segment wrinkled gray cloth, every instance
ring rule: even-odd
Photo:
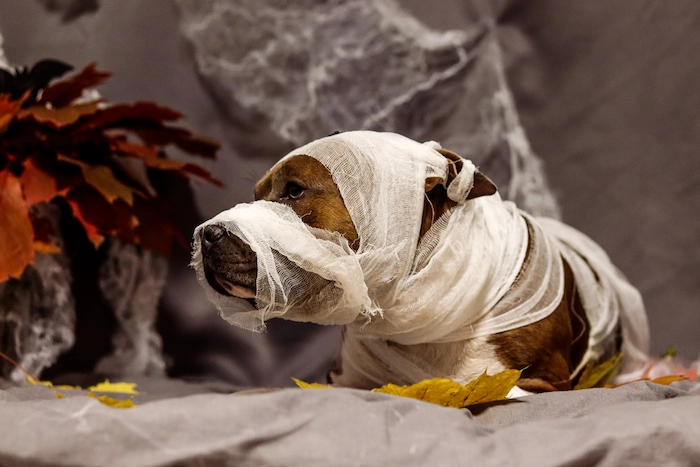
[[[543,394],[472,410],[456,410],[404,398],[350,389],[312,390],[288,389],[257,394],[200,394],[150,401],[131,409],[112,409],[76,392],[59,401],[43,386],[0,391],[0,465],[169,466],[262,466],[344,466],[369,465],[396,466],[503,465],[536,466],[583,465],[696,465],[700,457],[700,383],[675,384],[672,388],[642,382],[618,388]]]

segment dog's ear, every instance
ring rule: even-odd
[[[494,194],[497,192],[497,187],[487,176],[478,171],[476,171],[474,175],[474,184],[467,197],[467,200]],[[463,167],[463,159],[455,153],[446,149],[441,148],[436,150],[449,160],[449,171],[447,185],[449,185]]]
[[[425,183],[425,197],[422,222],[420,232],[421,237],[426,233],[436,220],[449,210],[458,204],[458,203],[449,198],[441,177],[429,177]],[[477,171],[474,175],[474,185],[467,197],[467,200],[476,198],[482,196],[495,194],[497,190],[495,185],[489,178]],[[461,157],[450,151],[441,149],[436,150],[446,157],[449,163],[449,171],[446,185],[452,182],[462,168],[463,164]]]
[[[485,175],[477,170],[474,175],[474,184],[466,199],[468,200],[494,194],[498,191],[496,185]],[[462,168],[463,164],[462,158],[454,152],[441,148],[436,150],[441,154],[447,158],[449,165],[448,179],[446,184],[449,185]],[[426,193],[430,193],[438,184],[442,182],[442,179],[438,177],[431,177],[426,180],[425,187]]]

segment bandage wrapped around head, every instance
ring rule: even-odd
[[[366,334],[405,344],[459,340],[503,331],[538,321],[551,313],[561,299],[563,284],[561,259],[546,236],[531,236],[530,273],[513,286],[528,249],[528,223],[511,202],[502,202],[498,194],[467,200],[474,183],[475,166],[466,159],[460,172],[450,180],[447,159],[436,150],[436,142],[422,144],[396,134],[356,131],[323,138],[295,150],[282,159],[304,154],[318,160],[328,169],[341,194],[359,236],[359,245],[355,251],[341,235],[307,226],[292,209],[279,203],[261,201],[239,205],[202,224],[195,233],[193,263],[201,283],[226,320],[247,329],[260,330],[265,320],[275,317],[326,324],[354,324]],[[209,223],[217,223],[246,242],[257,255],[256,309],[246,308],[243,300],[220,295],[208,285],[201,267],[200,230]],[[445,214],[419,239],[427,178],[439,177],[456,206]],[[529,227],[532,233],[538,230],[536,223]]]

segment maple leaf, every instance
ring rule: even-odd
[[[213,177],[209,171],[197,165],[193,164],[160,157],[160,151],[151,147],[145,145],[130,143],[121,139],[115,138],[110,140],[110,146],[115,152],[140,159],[149,167],[161,170],[176,171],[184,175],[188,174],[195,175],[208,181],[218,186],[222,186],[221,182]]]
[[[51,103],[53,107],[62,107],[68,105],[81,96],[84,90],[99,85],[109,78],[112,74],[108,72],[96,71],[96,63],[91,63],[76,75],[68,79],[49,86],[44,89],[38,102],[40,104]]]
[[[111,204],[117,199],[121,199],[130,205],[133,205],[133,195],[139,191],[123,183],[116,178],[111,168],[105,165],[85,163],[76,159],[59,154],[57,158],[60,161],[66,162],[77,166],[81,169],[85,182],[92,186],[106,198]]]
[[[21,111],[18,115],[19,120],[31,118],[38,123],[47,125],[55,129],[59,129],[74,124],[82,117],[96,114],[100,109],[100,105],[101,101],[94,101],[94,102],[57,108],[51,108],[37,105],[29,107]]]
[[[115,126],[124,125],[130,126],[138,122],[152,124],[167,121],[174,121],[182,118],[182,114],[174,110],[164,106],[160,106],[152,102],[137,102],[133,104],[116,104],[103,109],[98,113],[87,119],[80,125],[77,131],[87,131],[97,129],[102,129]]]
[[[94,188],[88,185],[81,185],[70,191],[65,198],[72,210],[75,218],[84,228],[89,239],[97,249],[102,243],[105,235],[118,235],[123,241],[134,243],[137,238],[134,233],[134,229],[139,225],[139,221],[134,215],[131,208],[124,202],[118,199],[112,204]],[[137,196],[136,200],[141,199]]]
[[[588,362],[581,375],[578,382],[574,388],[575,390],[586,389],[605,386],[617,373],[621,362],[622,355],[621,351],[610,359],[598,364],[592,361]]]
[[[11,100],[11,94],[0,94],[0,135],[6,132],[11,122],[14,120],[21,110],[22,106],[29,96],[29,93],[25,93],[20,99],[15,100]]]
[[[159,146],[174,145],[189,154],[196,155],[206,158],[213,159],[221,144],[216,141],[206,138],[195,136],[189,131],[185,129],[174,127],[155,126],[153,127],[138,127],[131,129],[146,144]]]
[[[41,202],[48,202],[57,196],[64,196],[71,189],[81,182],[78,169],[72,170],[61,169],[54,167],[57,164],[31,157],[24,161],[24,170],[20,178],[23,188],[24,195],[28,205],[32,205]]]
[[[516,386],[521,374],[520,370],[507,370],[494,375],[489,375],[485,372],[477,378],[465,385],[460,384],[448,378],[439,378],[427,379],[415,384],[406,386],[398,386],[391,383],[371,390],[375,392],[411,398],[453,408],[465,408],[477,404],[496,401],[505,400],[510,390]],[[332,386],[315,383],[309,383],[293,378],[298,387],[305,389],[315,389],[332,388]]]
[[[120,382],[112,383],[107,379],[102,382],[88,388],[88,390],[96,392],[108,392],[112,393],[135,394],[141,394],[135,390],[137,383]]]
[[[516,386],[521,374],[520,370],[506,370],[494,375],[489,375],[485,372],[477,378],[464,386],[450,379],[444,378],[437,378],[425,380],[410,386],[398,386],[391,383],[371,391],[418,399],[448,407],[463,408],[482,403],[504,400],[512,388]]]
[[[7,281],[10,277],[19,279],[28,264],[33,264],[35,260],[33,241],[33,229],[29,214],[29,209],[22,193],[22,187],[19,179],[6,169],[0,172],[0,233],[0,282]]]
[[[295,378],[291,378],[295,383],[299,387],[303,389],[325,389],[332,388],[332,385],[327,385],[316,383],[309,383]]]
[[[98,396],[92,392],[88,391],[87,396],[93,398],[97,400],[101,403],[110,407],[115,408],[132,408],[136,406],[136,405],[131,398],[125,400],[121,400],[110,397],[106,395]]]
[[[47,381],[39,380],[30,375],[25,376],[25,381],[31,385],[39,385],[44,386],[48,388],[55,394],[58,399],[62,399],[66,397],[61,393],[57,390],[79,390],[83,389],[79,386],[65,385],[54,385],[51,381]]]

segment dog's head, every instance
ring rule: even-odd
[[[405,223],[401,228],[407,231],[416,231],[412,241],[417,243],[438,219],[460,202],[495,193],[497,188],[486,176],[474,170],[463,200],[455,200],[448,188],[461,172],[466,161],[455,153],[439,148],[432,148],[410,141],[432,155],[435,165],[443,165],[440,170],[428,170],[420,177],[420,193],[412,196],[418,201],[418,217],[401,219],[406,200],[400,193],[384,193],[392,186],[374,186],[401,174],[414,176],[411,170],[395,170],[399,164],[406,164],[405,159],[385,160],[391,155],[383,153],[382,165],[371,170],[354,170],[357,163],[352,150],[338,149],[348,144],[342,134],[325,139],[333,139],[332,144],[313,148],[307,153],[302,147],[277,163],[255,186],[255,199],[287,205],[309,227],[340,234],[353,252],[361,252],[376,247],[377,240],[369,237],[379,236],[372,227],[373,222],[382,223],[385,217],[391,218],[387,223]],[[246,299],[255,306],[258,280],[258,257],[248,243],[221,223],[213,221],[197,230],[201,252],[201,267],[207,282],[218,294]],[[378,174],[372,170],[391,170],[392,174]],[[379,195],[370,196],[369,190],[379,191]],[[348,157],[349,166],[344,165],[343,157]],[[402,206],[391,206],[393,200]],[[325,150],[333,154],[318,154]],[[415,243],[409,251],[415,251]]]

